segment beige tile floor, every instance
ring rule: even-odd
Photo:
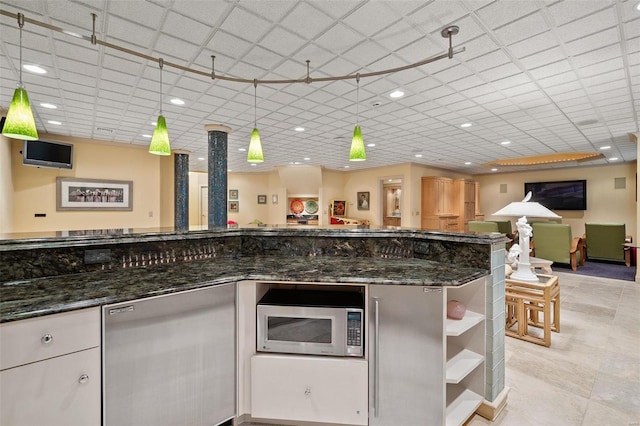
[[[506,337],[506,385],[510,388],[507,407],[493,423],[475,415],[466,426],[495,425],[493,426],[640,426],[640,283],[571,274],[554,271],[559,277],[561,289],[561,333],[552,333],[552,345],[548,348],[510,337]]]
[[[561,333],[552,333],[552,345],[548,348],[510,337],[506,337],[506,385],[510,388],[507,406],[493,423],[476,415],[465,426],[640,426],[640,283],[564,273],[553,270],[559,277],[561,289]],[[258,423],[243,423],[242,426],[262,425]]]

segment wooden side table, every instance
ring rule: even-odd
[[[506,324],[506,335],[549,347],[551,343],[551,331],[560,332],[560,290],[558,276],[538,274],[539,282],[535,283],[506,279],[505,284]],[[542,338],[529,334],[529,326],[542,328],[543,332]],[[516,330],[511,329],[517,324]]]

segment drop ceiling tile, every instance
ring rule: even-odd
[[[483,71],[479,75],[487,81],[492,81],[501,80],[521,73],[522,71],[520,68],[512,63],[506,63],[506,64],[493,68]]]
[[[614,26],[618,23],[617,22],[615,11],[615,7],[609,7],[602,11],[590,15],[557,28],[557,32],[563,42],[568,42],[579,39]]]
[[[562,25],[576,20],[585,16],[601,10],[615,4],[615,2],[610,0],[583,0],[579,2],[579,4],[573,1],[565,1],[557,2],[547,7],[549,14],[557,25]]]
[[[563,73],[574,69],[567,60],[561,60],[547,65],[540,66],[533,68],[529,68],[529,72],[535,79],[540,79]]]
[[[269,29],[270,25],[269,21],[246,11],[241,8],[235,7],[220,26],[219,28],[232,34],[242,34],[242,39],[254,43],[258,42]],[[252,31],[240,31],[240,29],[247,29],[248,27]]]
[[[451,24],[458,25],[462,28],[464,24],[461,25],[467,17],[468,11],[464,5],[459,2],[454,2],[437,0],[429,3],[421,2],[425,6],[414,11],[407,16],[406,20],[416,27],[427,28],[432,28],[440,30],[444,27]],[[420,2],[415,2],[419,4]]]
[[[210,25],[206,25],[195,20],[174,12],[170,12],[166,15],[162,31],[164,33],[192,44],[201,45],[204,41],[208,39],[213,30]]]
[[[494,32],[499,39],[506,45],[512,44],[521,40],[527,39],[548,30],[548,27],[541,13],[535,12],[520,19],[497,29]],[[529,3],[517,2],[518,5],[528,4]]]
[[[572,56],[577,56],[583,53],[590,52],[614,44],[618,44],[620,41],[618,28],[614,27],[600,32],[565,44],[568,54]]]
[[[468,61],[474,58],[480,57],[498,49],[500,47],[491,38],[484,34],[461,44],[456,40],[454,44],[455,47],[464,47],[465,51],[459,54],[461,59],[465,61]]]
[[[358,43],[362,40],[362,36],[360,35],[351,28],[341,23],[338,23],[320,36],[315,39],[314,43],[326,49],[336,53],[341,53]]]
[[[549,88],[555,86],[572,82],[577,82],[578,78],[574,71],[569,71],[567,72],[550,77],[538,80],[539,85],[544,88]]]
[[[564,59],[566,59],[566,55],[562,49],[558,47],[550,49],[520,59],[523,66],[527,69],[533,69],[538,68],[545,65],[555,63]]]
[[[109,6],[109,13],[120,17],[124,19],[131,19],[149,28],[160,28],[161,26],[163,14],[165,9],[150,2],[122,1],[111,2]]]
[[[283,56],[288,56],[301,49],[307,42],[306,40],[290,32],[278,27],[276,27],[265,36],[262,42],[269,49]]]
[[[356,9],[342,21],[356,31],[368,37],[369,37],[392,25],[398,18],[391,18],[386,8],[381,8],[373,3],[365,3]]]
[[[527,15],[537,10],[536,4],[532,2],[520,2],[495,2],[477,11],[477,13],[484,23],[490,28],[494,29],[504,25],[506,25]]]

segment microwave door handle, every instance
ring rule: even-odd
[[[379,417],[379,401],[380,397],[379,378],[380,355],[379,330],[379,299],[375,298],[374,301],[375,310],[374,317],[374,337],[375,341],[374,348],[374,417]]]

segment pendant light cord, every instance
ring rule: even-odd
[[[24,24],[24,16],[22,13],[18,13],[17,17],[18,25],[20,30],[19,31],[19,86],[23,88],[22,71],[22,31]]]
[[[163,115],[162,104],[163,104],[162,100],[163,82],[162,80],[163,68],[164,63],[163,58],[159,58],[158,60],[160,71],[160,93],[159,91],[160,99],[160,115]]]
[[[359,89],[360,73],[356,74],[357,89],[356,102],[356,123],[358,126],[359,122]]]
[[[254,124],[254,128],[257,128],[257,79],[254,79]]]

